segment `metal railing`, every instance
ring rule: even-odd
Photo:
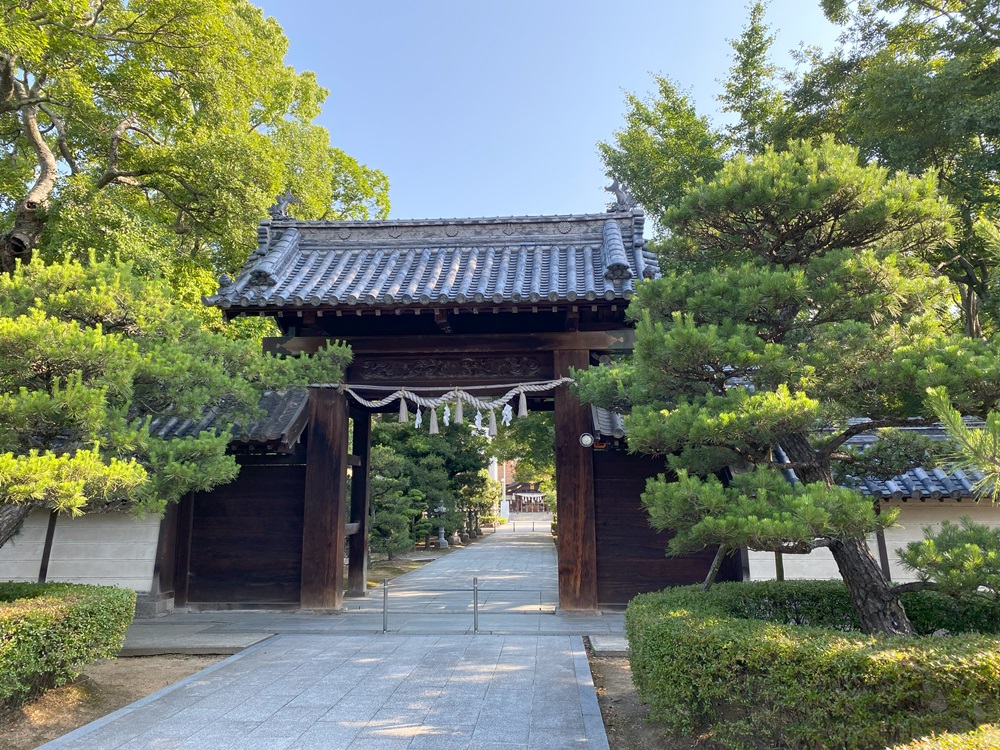
[[[479,577],[473,577],[471,591],[473,623],[472,632],[477,635],[480,631],[480,592],[497,592],[512,591],[512,589],[499,588],[495,589],[480,589]],[[389,633],[389,579],[383,579],[382,586],[382,633]],[[470,589],[460,588],[454,589],[433,589],[434,594],[454,592],[470,592]],[[409,615],[417,613],[406,609],[396,611],[396,615],[403,614]],[[538,610],[543,612],[545,608],[539,601]],[[412,595],[413,592],[407,590],[407,593]],[[452,612],[452,614],[459,614],[462,612]],[[420,593],[432,593],[424,591]]]

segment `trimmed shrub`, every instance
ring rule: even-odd
[[[800,580],[796,581],[764,581],[734,586],[719,586],[708,593],[726,613],[742,618],[757,619],[786,624],[807,625],[845,631],[861,631],[860,622],[850,604],[847,589],[840,580]],[[1000,601],[982,596],[959,599],[933,591],[903,593],[901,599],[917,634],[928,635],[944,629],[952,634],[963,633],[1000,634]]]
[[[853,623],[843,613],[850,608],[841,582],[721,583],[705,594],[699,587],[684,587],[636,597],[625,612],[633,679],[652,716],[681,734],[709,729],[715,739],[727,747],[836,748],[866,750],[938,732],[965,732],[1000,715],[1000,640],[980,635],[908,638],[884,638],[843,631]],[[945,623],[936,599],[922,599],[933,623],[957,631],[956,623]]]
[[[116,656],[121,647],[128,627],[134,615],[136,596],[134,591],[114,588],[67,584],[0,583],[0,706],[17,707],[44,690],[64,683],[77,676],[85,666],[101,658]]]
[[[995,750],[1000,747],[1000,724],[991,724],[982,726],[972,732],[961,734],[945,733],[925,738],[903,745],[897,745],[891,750]]]

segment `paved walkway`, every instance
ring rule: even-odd
[[[298,750],[317,748],[356,750],[552,750],[608,747],[581,635],[619,639],[623,629],[622,614],[576,615],[556,612],[556,557],[547,524],[537,523],[535,532],[519,520],[516,528],[507,528],[390,582],[388,633],[384,633],[381,595],[351,602],[345,614],[332,615],[268,612],[179,613],[135,623],[126,640],[126,652],[223,652],[248,647],[222,662],[43,747],[55,750],[116,750],[212,748]],[[472,577],[480,578],[479,633],[474,633]]]

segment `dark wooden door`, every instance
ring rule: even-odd
[[[304,465],[244,465],[236,481],[207,493],[195,495],[192,514],[187,602],[191,605],[250,608],[297,607],[299,603],[301,574],[305,477]]]

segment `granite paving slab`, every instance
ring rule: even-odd
[[[581,636],[519,635],[279,634],[157,693],[43,746],[49,750],[137,750],[141,748],[252,748],[373,750],[377,748],[471,750],[478,748],[608,749]]]

